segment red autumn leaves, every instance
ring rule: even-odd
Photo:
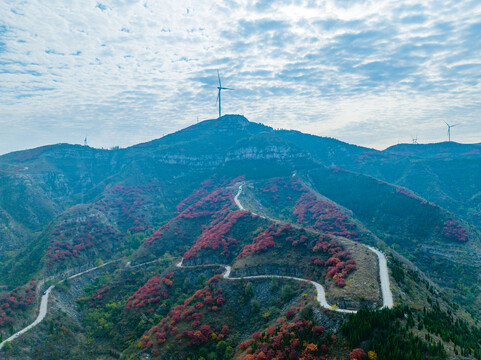
[[[151,245],[161,238],[169,232],[176,236],[180,235],[182,232],[182,227],[184,223],[179,220],[203,219],[203,221],[211,221],[215,223],[220,219],[222,219],[229,213],[233,200],[231,193],[223,189],[217,189],[198,200],[187,198],[185,203],[178,204],[178,209],[181,209],[189,203],[192,202],[189,206],[178,215],[172,219],[165,225],[160,228],[145,241],[143,245]],[[200,193],[203,194],[207,191],[201,188]]]
[[[219,274],[209,279],[207,286],[195,292],[193,296],[186,300],[183,305],[176,305],[159,324],[151,328],[141,339],[141,346],[144,348],[151,348],[154,356],[159,356],[159,347],[168,340],[175,341],[179,344],[186,344],[191,347],[198,347],[210,341],[219,341],[225,338],[229,332],[228,326],[224,325],[218,328],[212,328],[211,324],[202,323],[206,312],[215,312],[224,305],[225,300],[222,294],[222,289],[216,287],[217,283],[220,279]],[[181,332],[179,329],[180,326],[187,329]]]
[[[292,322],[286,322],[284,318],[279,319],[280,325],[269,327],[265,332],[257,332],[252,335],[252,339],[247,340],[241,343],[238,348],[246,353],[238,357],[237,360],[266,360],[275,359],[282,360],[295,359],[316,360],[326,360],[329,350],[329,345],[336,339],[324,335],[324,328],[309,321],[304,319],[298,319]]]
[[[6,326],[10,325],[14,323],[14,318],[19,312],[24,311],[34,302],[35,298],[35,288],[34,283],[32,280],[27,286],[23,287],[19,287],[9,293],[5,294],[0,297],[0,327]]]
[[[446,221],[443,225],[443,229],[442,229],[444,237],[445,237],[450,240],[454,240],[460,242],[465,242],[469,239],[468,238],[466,231],[463,227],[456,222],[452,220],[448,220],[450,221]]]
[[[100,251],[107,251],[102,245],[104,243],[115,242],[119,239],[119,234],[113,227],[106,223],[96,216],[81,216],[77,221],[65,222],[57,226],[52,235],[57,241],[53,240],[53,245],[49,246],[46,254],[49,259],[48,265],[62,262],[68,259],[79,258],[85,252],[90,249],[95,247]]]
[[[148,307],[152,308],[151,305],[155,304],[168,297],[169,295],[169,289],[173,284],[172,277],[173,279],[174,273],[172,272],[161,278],[159,273],[156,275],[149,279],[145,285],[140,288],[129,298],[126,306],[126,310],[129,310],[133,308],[141,308]]]
[[[277,225],[270,225],[267,230],[263,231],[254,239],[252,244],[246,245],[241,252],[238,257],[241,258],[253,254],[257,254],[266,250],[271,247],[275,246],[275,239],[279,237],[282,231]]]
[[[349,274],[357,269],[355,261],[351,258],[351,254],[347,251],[340,247],[338,243],[333,240],[329,241],[324,240],[321,235],[312,252],[329,254],[330,258],[326,261],[322,260],[315,256],[311,257],[310,262],[315,265],[323,267],[328,267],[326,275],[326,278],[334,280],[336,285],[342,288],[346,285],[345,279]]]
[[[232,211],[224,218],[213,222],[202,234],[196,242],[184,255],[184,259],[188,259],[197,255],[198,252],[202,249],[211,249],[215,250],[222,248],[221,254],[224,255],[229,254],[229,246],[239,243],[236,239],[226,236],[239,219],[250,216],[250,213],[245,211]]]
[[[318,199],[313,193],[304,193],[298,201],[293,212],[297,217],[297,222],[301,224],[309,224],[314,229],[332,235],[345,237],[354,240],[358,240],[358,235],[356,231],[356,225],[350,221],[348,217],[343,213],[332,203]]]

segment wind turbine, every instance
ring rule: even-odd
[[[216,105],[218,101],[219,107],[219,119],[221,116],[221,90],[234,90],[234,89],[223,87],[222,88],[221,81],[219,72],[217,69],[218,74],[218,78],[219,86],[217,87],[218,91],[218,97],[217,95]]]
[[[449,143],[451,141],[450,138],[450,132],[451,128],[457,126],[458,124],[451,125],[449,124],[445,121],[444,121],[445,123],[448,127],[448,139]]]

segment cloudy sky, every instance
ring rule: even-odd
[[[420,142],[444,141],[447,137],[444,121],[461,124],[452,130],[453,140],[461,142],[481,142],[481,2],[477,0],[374,0],[298,0],[227,0],[223,1],[179,0],[69,0],[0,0],[0,153],[59,142],[82,143],[86,134],[90,145],[97,147],[126,146],[156,138],[202,120],[217,117],[216,99],[217,69],[221,72],[223,84],[236,90],[223,93],[223,112],[243,114],[250,120],[281,128],[295,129],[380,149],[399,142],[411,142],[411,137],[417,135]]]

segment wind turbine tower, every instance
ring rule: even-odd
[[[458,124],[451,125],[449,124],[445,121],[444,121],[448,128],[448,139],[449,143],[451,141],[450,138],[450,132],[451,128],[457,126]]]
[[[217,69],[218,74],[218,78],[219,86],[217,87],[218,91],[218,95],[217,97],[216,104],[218,101],[219,109],[219,119],[221,116],[221,90],[234,90],[234,89],[223,87],[222,88],[221,81],[219,72]]]

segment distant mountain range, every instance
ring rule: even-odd
[[[449,159],[458,158],[477,158],[481,157],[481,144],[462,144],[454,142],[441,142],[443,143],[423,144],[399,144],[388,148],[384,151],[394,154],[403,156],[425,158],[423,159],[432,158],[438,159],[443,158]]]

